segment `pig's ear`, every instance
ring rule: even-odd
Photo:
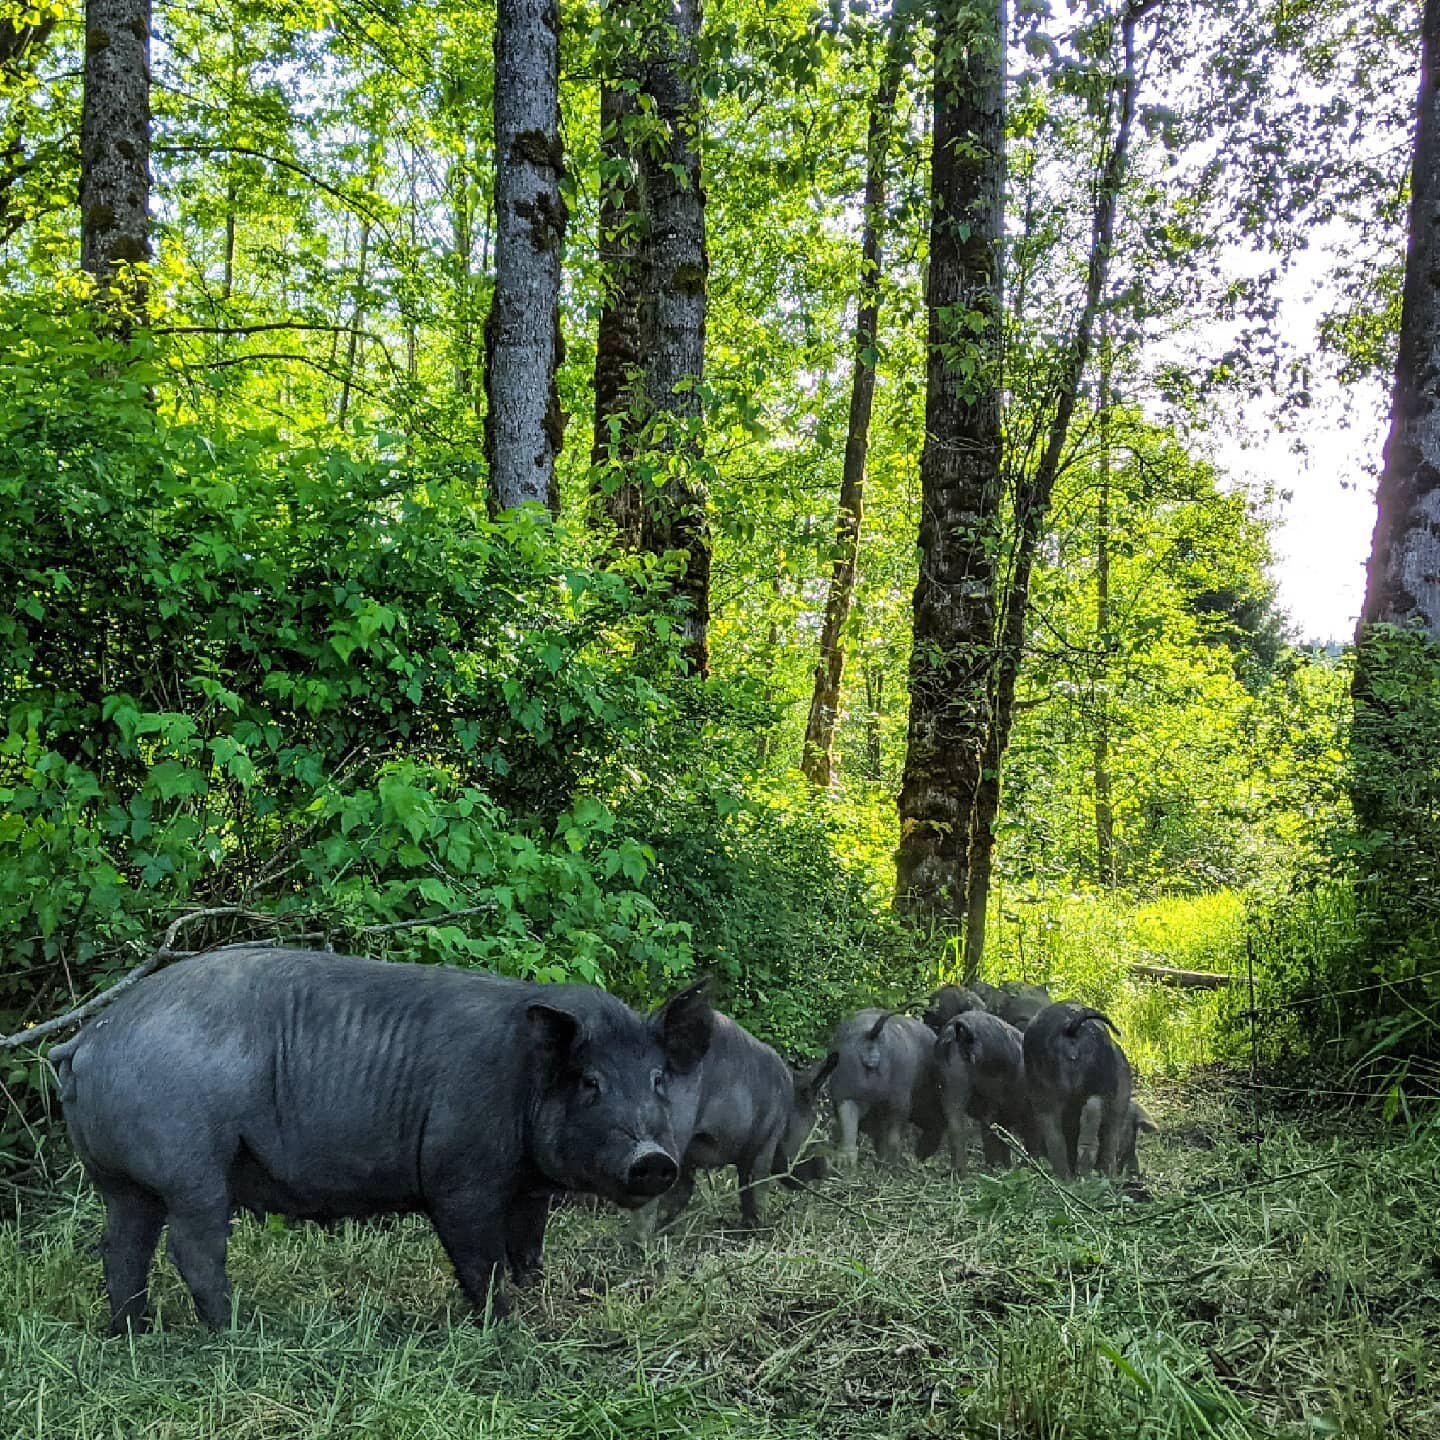
[[[1137,1103],[1133,1104],[1135,1124],[1138,1132],[1151,1134],[1158,1133],[1158,1127],[1152,1117]]]
[[[670,1068],[676,1073],[684,1074],[694,1069],[702,1060],[710,1045],[714,1024],[714,1014],[705,995],[708,981],[702,980],[675,995],[651,1018],[651,1026],[657,1034]]]
[[[580,1041],[582,1030],[580,1022],[573,1014],[553,1006],[536,1002],[526,1008],[526,1018],[532,1034],[540,1045],[558,1060],[571,1054]]]

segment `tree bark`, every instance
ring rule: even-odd
[[[865,779],[876,781],[881,779],[883,758],[881,723],[885,673],[878,664],[865,667],[864,676],[866,695],[865,749]]]
[[[485,330],[485,447],[489,470],[489,504],[495,514],[531,501],[557,509],[555,463],[563,438],[564,418],[559,408],[556,377],[561,355],[558,300],[567,211],[559,190],[563,166],[559,127],[559,0],[501,0],[496,21],[494,98],[497,224],[495,288]]]
[[[80,179],[81,264],[116,311],[121,331],[131,323],[145,324],[149,287],[145,276],[130,268],[150,261],[150,0],[86,0]]]
[[[868,123],[860,273],[858,279],[852,387],[836,529],[835,554],[820,637],[820,650],[802,753],[802,770],[812,785],[822,789],[832,784],[834,743],[845,662],[842,634],[852,606],[864,509],[864,493],[869,430],[875,392],[887,161],[896,97],[910,51],[909,17],[891,10],[890,36]]]
[[[1032,480],[1020,486],[1016,497],[1015,546],[1011,583],[1005,603],[995,664],[994,700],[986,736],[983,777],[976,791],[972,819],[965,943],[965,973],[976,976],[983,956],[988,898],[993,864],[994,828],[1001,799],[1001,772],[1014,720],[1016,688],[1024,651],[1031,579],[1039,545],[1090,351],[1095,323],[1108,278],[1118,201],[1126,166],[1138,84],[1134,56],[1134,26],[1159,0],[1142,0],[1124,15],[1121,27],[1123,66],[1118,85],[1118,118],[1115,137],[1102,170],[1094,214],[1085,295],[1074,332],[1061,362],[1055,411],[1047,435],[1046,445]]]
[[[371,224],[369,219],[362,221],[360,230],[356,274],[352,297],[351,322],[346,347],[346,357],[337,417],[337,428],[343,432],[347,423],[350,401],[359,355],[359,336],[365,324],[365,303],[368,280],[368,270]]]
[[[1357,630],[1351,739],[1351,797],[1357,820],[1375,847],[1365,865],[1371,947],[1377,953],[1414,944],[1433,924],[1433,915],[1416,897],[1431,894],[1436,867],[1434,814],[1439,806],[1434,775],[1435,720],[1440,706],[1440,408],[1440,98],[1436,69],[1440,62],[1440,0],[1424,0],[1421,75],[1412,177],[1408,244],[1391,423],[1377,495],[1378,514],[1367,571],[1366,594]]]
[[[605,511],[616,528],[621,546],[637,549],[642,540],[644,496],[628,467],[635,450],[634,380],[641,370],[640,310],[642,281],[638,247],[641,199],[629,129],[636,113],[633,95],[620,85],[606,81],[601,90],[601,148],[598,246],[605,290],[598,325],[594,378],[595,412],[592,458]]]
[[[701,23],[701,0],[670,0],[656,35],[646,48],[651,57],[644,69],[642,89],[651,102],[660,134],[642,147],[640,177],[644,221],[640,342],[645,363],[644,394],[647,445],[657,456],[666,479],[646,497],[641,546],[650,552],[684,557],[674,591],[683,602],[682,644],[692,672],[708,674],[711,544],[702,461],[703,380],[708,266],[700,151],[700,113],[693,82]]]
[[[1376,624],[1398,625],[1440,639],[1440,99],[1435,68],[1440,62],[1440,0],[1426,0],[1422,25],[1422,68],[1412,183],[1409,237],[1391,426],[1377,494],[1378,514],[1367,573],[1367,588],[1358,631],[1359,643]]]
[[[973,8],[960,0],[941,0],[937,17],[928,308],[926,431],[921,463],[920,568],[915,593],[906,762],[899,799],[900,839],[897,857],[897,909],[956,931],[965,908],[969,829],[988,720],[987,678],[994,635],[994,561],[1001,493],[1001,377],[1004,160],[1004,0]]]
[[[1096,645],[1101,657],[1099,683],[1094,701],[1093,779],[1097,882],[1102,886],[1113,889],[1117,882],[1114,840],[1114,818],[1109,753],[1108,659],[1110,643],[1110,534],[1111,530],[1109,424],[1110,388],[1110,356],[1106,337],[1102,335],[1100,349],[1099,413],[1099,489],[1096,524]]]

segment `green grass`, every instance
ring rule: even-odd
[[[518,1294],[513,1319],[487,1329],[467,1321],[434,1236],[420,1220],[381,1230],[237,1227],[231,1250],[240,1325],[223,1336],[202,1330],[168,1261],[156,1264],[157,1333],[130,1340],[104,1340],[98,1259],[87,1251],[101,1220],[89,1192],[60,1196],[0,1228],[0,1435],[17,1440],[218,1436],[239,1440],[303,1437],[641,1437],[1063,1437],[1081,1440],[1159,1440],[1163,1437],[1432,1437],[1440,1433],[1440,1144],[1435,1133],[1408,1138],[1367,1119],[1261,1113],[1263,1174],[1309,1172],[1256,1185],[1252,1109],[1214,1075],[1144,1095],[1166,1130],[1144,1152],[1150,1201],[1129,1200],[1098,1179],[1064,1190],[1032,1169],[956,1183],[936,1164],[885,1174],[870,1164],[852,1181],[769,1199],[770,1228],[751,1236],[726,1229],[736,1207],[730,1186],[705,1187],[675,1234],[643,1254],[625,1242],[617,1215],[567,1208],[553,1218],[544,1284]]]

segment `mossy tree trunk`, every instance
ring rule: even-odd
[[[1016,689],[1025,651],[1031,581],[1076,406],[1108,280],[1120,194],[1126,172],[1138,87],[1134,48],[1135,27],[1158,0],[1145,0],[1125,13],[1121,26],[1122,67],[1112,93],[1115,127],[1101,171],[1094,212],[1084,300],[1070,340],[1062,353],[1056,385],[1057,396],[1044,450],[1033,475],[1017,487],[1012,574],[1001,621],[981,779],[975,792],[971,827],[964,952],[966,976],[977,976],[983,955],[994,846],[994,830],[1000,807],[1002,768],[1016,714]]]
[[[958,932],[966,903],[969,829],[989,718],[988,680],[994,636],[994,579],[1001,496],[1002,241],[1005,157],[1004,0],[940,0],[936,24],[930,251],[927,288],[928,344],[925,437],[921,460],[920,567],[914,598],[907,751],[899,805],[900,838],[897,856],[897,908],[921,921]]]
[[[594,375],[595,409],[592,464],[599,479],[602,504],[624,548],[635,549],[641,543],[643,491],[627,467],[635,452],[636,397],[632,386],[641,369],[640,317],[642,280],[639,251],[641,200],[631,136],[636,110],[634,96],[617,78],[602,82],[599,217],[598,245],[603,279],[603,298],[598,324]]]
[[[657,130],[640,145],[639,178],[644,229],[641,250],[640,352],[644,362],[645,443],[653,455],[658,481],[646,491],[640,545],[651,553],[678,555],[683,567],[674,588],[684,603],[682,630],[684,652],[694,673],[708,674],[711,550],[702,436],[708,261],[701,167],[701,118],[695,83],[702,15],[700,0],[668,0],[644,48],[641,91],[652,106]]]

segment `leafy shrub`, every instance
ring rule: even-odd
[[[0,614],[0,910],[0,1029],[10,1029],[130,964],[181,906],[235,904],[274,916],[276,935],[294,934],[543,976],[658,986],[691,963],[685,927],[665,920],[640,888],[652,859],[642,842],[617,834],[603,795],[610,776],[650,765],[674,709],[665,689],[676,663],[664,609],[652,603],[643,569],[627,576],[589,566],[572,540],[541,515],[488,522],[465,469],[419,469],[387,453],[399,444],[376,436],[374,457],[281,444],[273,433],[205,433],[159,414],[148,398],[146,361],[121,364],[83,326],[22,313],[0,327],[10,381],[0,399],[0,575],[15,603]],[[464,910],[441,926],[410,923]]]

